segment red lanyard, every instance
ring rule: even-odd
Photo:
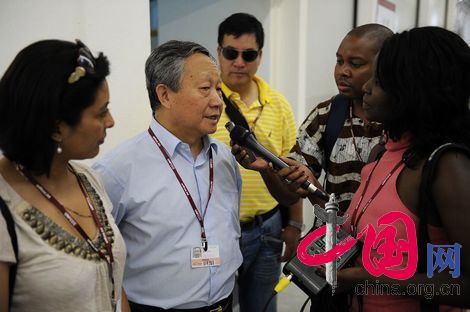
[[[370,182],[370,179],[377,166],[380,161],[380,158],[375,164],[373,168],[369,174],[366,179],[364,188],[356,205],[353,212],[351,219],[351,232],[354,237],[356,237],[358,224],[364,213],[371,203],[382,189],[386,183],[389,179],[391,177],[404,161],[402,158],[394,167],[385,177],[379,186],[366,203],[359,214],[356,219],[357,212],[367,190]]]
[[[64,207],[55,197],[51,194],[22,166],[18,164],[18,168],[21,172],[38,191],[62,213],[67,221],[76,229],[89,245],[108,265],[109,274],[112,285],[112,305],[115,306],[115,284],[113,274],[114,257],[113,257],[112,246],[106,234],[103,226],[98,217],[95,209],[90,199],[83,186],[81,181],[73,167],[69,167],[76,178],[80,187],[81,191],[85,197],[91,214],[95,223],[104,242],[109,256],[109,259],[101,252],[99,248],[95,246],[91,238],[86,233],[80,225]]]
[[[155,134],[150,127],[148,131],[150,135],[164,156],[170,167],[174,173],[180,184],[188,200],[199,223],[201,228],[201,244],[205,251],[207,251],[208,245],[204,225],[204,218],[207,212],[208,206],[213,190],[214,171],[213,166],[213,161],[212,150],[210,147],[209,154],[209,182],[210,180],[208,198],[205,207],[204,213],[202,216],[196,206],[193,199],[180,175],[179,174],[174,164],[170,158],[168,153]]]

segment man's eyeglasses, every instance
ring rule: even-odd
[[[258,57],[259,51],[248,49],[250,50],[239,51],[233,48],[227,47],[225,48],[221,47],[222,55],[228,60],[235,60],[238,56],[240,52],[242,55],[242,57],[245,62],[252,62]]]
[[[95,60],[91,52],[88,47],[84,44],[80,40],[76,39],[77,45],[80,45],[77,61],[78,66],[74,68],[76,69],[70,75],[68,79],[68,84],[72,84],[76,82],[87,73],[91,74],[95,74]]]

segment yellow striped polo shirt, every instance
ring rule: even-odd
[[[279,92],[271,88],[264,80],[259,77],[255,76],[254,79],[258,87],[259,93],[259,100],[255,101],[252,105],[248,106],[242,101],[239,94],[230,90],[225,84],[222,84],[222,90],[226,97],[232,101],[243,115],[251,129],[256,119],[257,119],[254,131],[258,142],[264,146],[276,155],[287,155],[296,142],[296,127],[293,113],[290,105],[284,96]],[[242,181],[242,190],[240,210],[240,221],[247,221],[251,219],[256,215],[262,214],[274,208],[277,204],[276,200],[271,196],[261,176],[257,171],[247,170],[240,166]],[[230,147],[230,138],[229,133],[224,126],[230,120],[225,111],[225,103],[224,108],[218,124],[217,131],[211,136],[224,142]]]

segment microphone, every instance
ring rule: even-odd
[[[242,146],[246,147],[258,155],[262,157],[266,160],[272,163],[275,168],[280,169],[289,167],[289,165],[282,160],[267,149],[256,140],[252,133],[240,125],[236,125],[230,121],[225,124],[226,129],[230,132],[230,137],[233,141]],[[329,200],[329,195],[323,191],[314,186],[311,182],[305,181],[301,186],[302,188],[319,197],[327,201]]]

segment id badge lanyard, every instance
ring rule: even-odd
[[[174,164],[170,158],[168,153],[156,135],[149,126],[148,132],[162,153],[166,160],[176,177],[187,198],[198,221],[200,225],[201,231],[201,245],[206,252],[208,248],[208,244],[204,226],[204,218],[207,212],[210,199],[213,192],[214,171],[213,166],[213,156],[211,147],[209,153],[209,192],[208,197],[203,215],[199,211],[190,193],[183,180],[179,174]]]

